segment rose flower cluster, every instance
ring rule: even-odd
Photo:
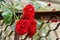
[[[32,4],[28,4],[28,5],[24,7],[23,12],[24,13],[22,17],[22,19],[19,19],[16,24],[16,29],[15,30],[17,34],[22,35],[28,33],[29,38],[33,37],[33,36],[36,32],[36,22],[34,18],[35,14],[35,12],[34,8]]]

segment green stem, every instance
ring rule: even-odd
[[[17,17],[15,10],[15,6],[12,0],[11,0],[12,6],[13,14],[15,19],[18,19],[18,15]]]

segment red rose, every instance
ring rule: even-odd
[[[23,18],[30,19],[28,18],[34,17],[35,13],[34,8],[32,5],[33,4],[28,4],[23,10],[24,13]]]
[[[50,7],[51,5],[49,2],[48,6]]]
[[[21,35],[26,34],[24,33],[28,33],[28,29],[30,25],[30,22],[28,20],[23,19],[19,20],[16,24],[16,33],[17,33]]]
[[[36,21],[32,18],[29,19],[31,23],[31,26],[29,28],[29,37],[31,38],[36,32]]]
[[[57,22],[58,22],[57,18],[56,20],[51,20],[51,21],[56,23]]]

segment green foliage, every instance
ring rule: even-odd
[[[1,10],[3,11],[2,15],[4,19],[5,24],[7,24],[11,23],[13,13],[12,15],[12,13],[11,9],[8,8],[3,5],[1,5]]]
[[[0,0],[0,1],[5,2],[4,0]]]
[[[21,10],[23,6],[20,6],[20,4],[16,4],[15,7],[16,9]]]
[[[11,22],[12,18],[12,14],[8,12],[3,12],[2,15],[4,19],[5,24],[9,24]]]

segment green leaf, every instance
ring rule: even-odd
[[[12,18],[12,14],[9,12],[3,12],[2,15],[4,19],[5,24],[9,24],[11,22]]]
[[[4,12],[11,12],[11,9],[10,9],[6,7],[4,6],[6,5],[1,5],[1,10]]]
[[[22,10],[23,8],[24,7],[19,4],[16,4],[15,7],[17,10]]]
[[[38,40],[38,36],[35,36],[34,40]]]
[[[40,32],[37,31],[34,37],[34,40],[38,40],[39,36],[38,33]]]
[[[6,2],[4,0],[0,0],[1,1]]]

